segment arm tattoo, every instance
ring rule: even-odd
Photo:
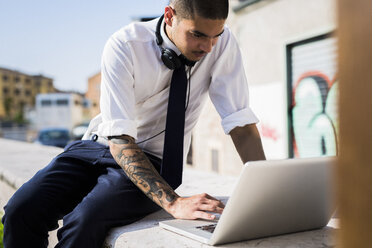
[[[123,169],[132,182],[136,185],[152,200],[164,208],[164,203],[170,203],[174,201],[177,196],[173,190],[158,173],[141,149],[134,142],[133,138],[126,136],[114,137],[110,139],[113,147],[117,147],[119,149],[112,149],[115,151],[113,154],[116,161]]]

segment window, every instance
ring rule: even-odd
[[[89,108],[91,106],[91,102],[87,99],[84,99],[83,102],[83,107],[85,108]]]
[[[41,100],[41,106],[51,106],[52,104],[51,100]]]
[[[20,82],[20,78],[21,77],[17,76],[14,78],[14,80],[16,83]]]
[[[3,92],[4,94],[8,94],[9,90],[8,88],[3,88]]]
[[[25,93],[26,96],[30,96],[31,95],[31,91],[30,90],[26,90]]]
[[[21,92],[20,89],[15,89],[14,92],[15,95],[18,96],[22,93]]]
[[[26,84],[30,84],[31,82],[32,81],[28,78],[26,78],[25,81]]]
[[[56,101],[57,105],[58,106],[67,106],[68,104],[68,99],[59,99]]]
[[[8,81],[9,77],[7,75],[3,75],[2,78],[4,82]]]
[[[237,4],[233,7],[233,11],[236,12],[237,12],[251,5],[261,1],[262,0],[239,0]]]

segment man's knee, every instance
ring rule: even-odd
[[[50,230],[56,228],[57,223],[48,222],[42,220],[39,207],[36,201],[30,201],[30,199],[24,198],[16,194],[9,200],[9,201],[5,207],[4,206],[5,213],[2,219],[4,226],[4,247],[47,247],[48,228]]]
[[[28,198],[23,197],[23,195],[16,192],[6,205],[4,208],[5,213],[2,220],[5,225],[8,223],[16,223],[17,225],[22,224],[24,223],[22,222],[28,222],[26,221],[30,218],[27,218],[37,213],[40,208],[38,205],[37,201],[31,201],[33,200]]]
[[[28,188],[27,182],[13,195],[4,208],[5,212],[3,219],[5,225],[12,223],[15,225],[25,225],[31,228],[40,229],[43,229],[39,231],[46,231],[55,229],[57,226],[57,219],[55,213],[51,213],[51,209],[48,208],[48,204],[40,199],[39,195]]]

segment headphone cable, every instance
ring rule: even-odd
[[[192,66],[190,66],[188,72],[189,75],[188,80],[188,94],[186,104],[185,111],[185,113],[187,109],[189,104],[191,88],[191,70]],[[153,136],[142,141],[136,143],[136,144],[140,144],[154,138],[158,136],[166,131],[166,129],[164,129],[164,130]]]

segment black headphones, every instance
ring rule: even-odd
[[[156,37],[156,42],[159,47],[160,47],[161,51],[161,58],[166,67],[172,70],[179,68],[184,65],[190,66],[191,67],[195,65],[196,62],[188,60],[185,56],[181,54],[179,57],[172,49],[163,48],[162,46],[161,46],[163,42],[160,32],[161,25],[164,18],[163,14],[159,19],[159,20],[157,24],[155,33]],[[189,80],[188,95],[186,103],[185,112],[188,107],[190,94],[191,82],[190,67],[188,80]],[[156,137],[165,132],[165,128],[164,130],[151,137],[141,141],[137,142],[137,144],[140,144]]]
[[[161,51],[161,58],[166,67],[172,70],[179,68],[182,64],[184,64],[188,66],[194,66],[196,62],[188,60],[185,56],[181,54],[179,57],[176,53],[176,52],[171,49],[165,48],[162,47],[163,39],[161,36],[160,30],[162,22],[164,18],[163,14],[159,19],[158,23],[157,24],[155,33],[157,46],[158,45],[160,47]]]

